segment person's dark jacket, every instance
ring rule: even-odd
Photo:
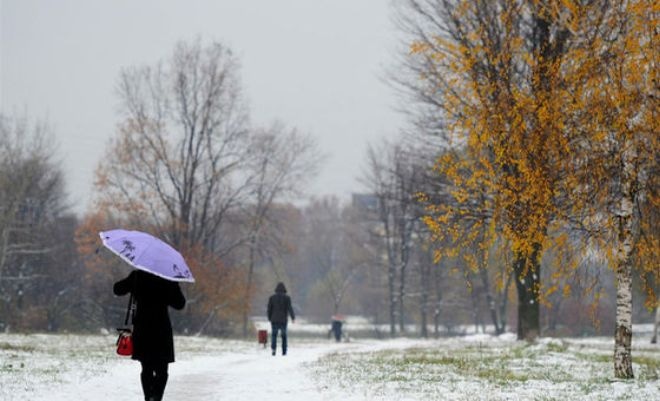
[[[183,309],[186,302],[178,283],[166,280],[151,274],[134,269],[126,278],[115,283],[113,289],[115,295],[133,294],[136,307],[133,322],[133,352],[132,359],[138,360],[142,362],[174,362],[173,334],[168,311],[168,305],[178,310]]]
[[[272,323],[286,324],[288,321],[288,315],[290,315],[292,320],[295,320],[295,315],[292,306],[290,297],[286,293],[286,289],[283,283],[278,283],[276,287],[275,292],[269,299],[268,303],[267,312],[268,320]]]

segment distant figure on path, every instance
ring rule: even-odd
[[[342,317],[337,315],[333,315],[332,317],[331,326],[331,331],[334,335],[336,342],[340,342],[342,337],[342,329],[343,321]]]
[[[295,315],[292,307],[291,298],[286,294],[287,292],[285,285],[280,281],[275,288],[275,293],[269,299],[267,309],[267,313],[268,319],[271,323],[271,340],[272,356],[276,355],[277,341],[277,334],[280,330],[282,339],[282,355],[287,355],[287,330],[288,316],[290,315],[293,323],[295,320]]]
[[[186,302],[178,283],[166,280],[151,274],[134,269],[126,278],[115,283],[113,289],[115,295],[124,295],[132,293],[136,303],[136,308],[133,320],[133,352],[132,359],[140,361],[142,365],[142,371],[140,377],[144,395],[146,401],[158,401],[162,400],[168,377],[168,364],[175,361],[174,356],[173,334],[168,312],[168,305],[180,311],[184,307]]]

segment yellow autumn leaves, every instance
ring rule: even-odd
[[[572,228],[583,229],[590,246],[601,247],[605,255],[615,235],[615,205],[620,177],[617,164],[627,145],[636,147],[635,184],[637,213],[645,213],[638,226],[642,235],[635,237],[636,264],[642,272],[660,278],[658,230],[658,207],[657,180],[660,130],[658,126],[658,18],[660,7],[655,1],[585,2],[566,0],[499,1],[496,5],[457,0],[443,32],[412,43],[411,56],[434,61],[427,64],[436,70],[424,74],[448,85],[436,88],[449,148],[439,156],[435,167],[439,178],[448,187],[443,200],[429,205],[425,222],[438,240],[450,241],[452,245],[443,247],[444,253],[455,253],[448,248],[464,246],[474,241],[475,220],[481,228],[488,227],[485,237],[490,243],[495,235],[504,237],[516,257],[525,260],[526,268],[518,275],[537,269],[544,249],[566,245],[561,236],[550,236],[552,231]],[[542,292],[550,294],[559,290],[550,283]],[[571,274],[572,269],[557,269],[562,273]]]

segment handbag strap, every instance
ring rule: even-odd
[[[131,292],[130,295],[128,303],[127,308],[124,325],[127,326],[129,321],[129,317],[130,315],[131,324],[133,323],[134,311],[133,292]]]
[[[136,304],[134,295],[137,290],[138,275],[134,273],[133,278],[133,285],[131,290],[126,313],[124,325],[127,326],[129,321],[129,315],[131,324],[132,326],[134,317],[135,314]]]

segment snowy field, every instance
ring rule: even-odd
[[[515,335],[507,334],[496,338],[486,335],[474,335],[441,340],[421,341],[403,340],[384,342],[380,350],[331,354],[313,365],[314,376],[322,378],[319,382],[322,388],[343,389],[350,400],[518,400],[522,401],[575,400],[587,401],[592,400],[660,400],[660,347],[649,344],[648,337],[634,341],[633,360],[636,379],[626,382],[613,380],[612,356],[613,340],[603,338],[577,339],[558,339],[542,338],[534,344],[515,341]]]
[[[254,342],[191,337],[175,337],[177,362],[171,365],[165,400],[179,401],[214,400],[260,401],[265,400],[309,401],[414,400],[660,400],[660,346],[650,344],[648,334],[634,336],[633,354],[636,379],[625,382],[612,380],[612,340],[608,338],[564,339],[543,338],[534,344],[518,342],[509,334],[497,338],[482,334],[434,340],[397,339],[384,341],[370,340],[355,340],[348,343],[336,343],[323,339],[291,338],[289,356],[274,356]],[[141,400],[138,362],[114,355],[115,335],[32,335],[0,334],[0,400],[60,401],[69,400]]]

